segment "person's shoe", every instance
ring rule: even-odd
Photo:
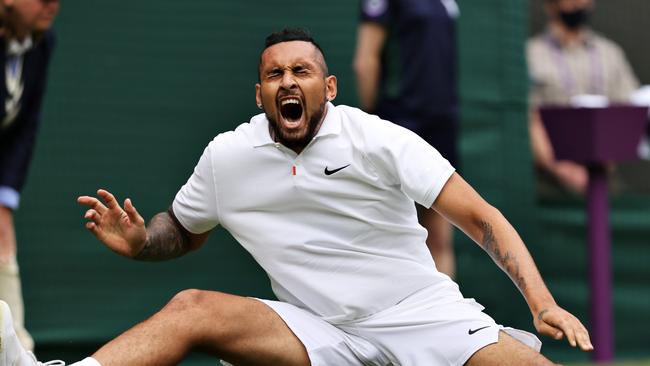
[[[26,353],[29,358],[29,362],[34,362],[33,364],[31,363],[26,364],[30,366],[32,365],[43,366],[66,366],[65,362],[60,360],[54,360],[43,363],[37,360],[35,355],[30,351],[26,351]]]
[[[44,363],[38,361],[32,352],[26,351],[21,344],[17,336],[13,326],[13,321],[9,307],[4,301],[0,300],[0,366],[65,366],[64,362],[59,360],[51,361]]]

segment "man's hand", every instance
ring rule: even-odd
[[[122,209],[112,194],[105,190],[101,189],[97,191],[97,195],[101,197],[104,203],[94,197],[86,196],[82,196],[78,197],[77,202],[90,207],[83,216],[90,221],[85,224],[86,228],[108,247],[112,250],[121,255],[132,258],[138,254],[144,246],[147,238],[147,233],[144,220],[137,211],[128,197],[124,202],[124,209]]]
[[[534,315],[534,324],[538,332],[558,340],[565,336],[570,345],[574,347],[578,346],[582,351],[592,351],[593,349],[588,332],[582,323],[573,315],[557,305],[553,305],[540,311]]]

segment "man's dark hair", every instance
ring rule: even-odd
[[[297,28],[287,27],[278,32],[272,33],[266,37],[264,49],[279,43],[293,41],[303,41],[311,43],[319,50],[325,58],[325,54],[320,46],[316,42],[313,38],[308,30],[303,28]]]
[[[313,38],[308,30],[304,28],[295,27],[286,27],[280,31],[272,33],[266,37],[265,45],[260,54],[260,67],[261,65],[261,54],[268,48],[276,44],[285,42],[296,41],[304,41],[313,44],[322,56],[322,67],[324,75],[328,75],[328,69],[325,60],[325,53],[317,42]]]

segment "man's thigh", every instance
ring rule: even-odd
[[[309,357],[302,343],[274,310],[262,302],[255,299],[217,292],[192,290],[186,292],[178,302],[189,302],[196,311],[191,311],[185,320],[194,324],[196,334],[204,338],[195,342],[206,351],[214,354],[235,365],[267,365],[271,364],[284,365],[306,366],[310,365]],[[168,306],[183,306],[172,301]],[[197,319],[186,319],[192,317],[197,317]]]
[[[516,366],[526,365],[537,366],[556,365],[530,347],[518,341],[504,332],[500,330],[498,342],[486,346],[474,353],[465,364],[467,366]]]

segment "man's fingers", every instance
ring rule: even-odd
[[[109,192],[105,190],[101,189],[100,188],[97,192],[98,195],[103,199],[105,203],[107,208],[111,210],[118,208],[119,209],[120,208],[114,196]]]
[[[560,329],[566,337],[568,342],[572,347],[576,347],[575,333],[573,328],[571,322],[564,318],[547,317],[544,321],[553,326]]]
[[[88,196],[81,196],[77,198],[77,202],[79,203],[90,207],[97,211],[100,215],[107,211],[107,207],[102,204],[97,198]]]
[[[570,314],[567,314],[567,317],[547,317],[542,321],[546,324],[552,327],[559,329],[561,334],[554,337],[556,339],[561,339],[562,335],[566,336],[568,342],[572,347],[576,347],[576,346],[585,351],[591,351],[593,347],[590,342],[588,332],[579,320]]]
[[[578,332],[577,337],[577,341],[579,346],[581,350],[586,351],[591,351],[593,350],[593,346],[591,342],[588,334],[586,330]]]
[[[557,340],[561,339],[564,334],[565,333],[561,330],[555,327],[554,327],[543,321],[541,321],[538,330],[541,334],[544,334]]]
[[[144,220],[133,205],[131,200],[128,197],[124,202],[124,209],[128,216],[131,222],[137,225],[142,225],[144,224]]]
[[[85,227],[95,236],[99,239],[101,239],[101,236],[102,234],[100,229],[96,223],[91,221],[92,222],[86,222]]]
[[[578,347],[584,351],[593,351],[593,346],[590,340],[588,331],[580,321],[576,317],[562,309],[558,307],[556,309],[546,310],[542,311],[537,317],[536,324],[538,331],[543,334],[548,335],[559,341],[565,335],[569,344],[574,347]]]
[[[570,321],[564,318],[558,317],[547,317],[543,321],[548,324],[554,327],[559,329],[563,332],[567,339],[567,340],[572,347],[576,346],[575,332]],[[555,339],[561,339],[561,336],[559,337],[556,336]]]
[[[84,216],[84,218],[92,221],[97,224],[98,224],[101,218],[101,217],[98,212],[93,209],[88,209],[90,210],[87,210]]]
[[[575,332],[575,338],[577,345],[581,350],[586,351],[593,351],[593,346],[591,343],[588,331],[580,321],[576,319]]]
[[[576,342],[576,336],[575,331],[572,327],[568,326],[564,326],[563,329],[566,336],[567,340],[572,347],[576,347],[577,343]]]

